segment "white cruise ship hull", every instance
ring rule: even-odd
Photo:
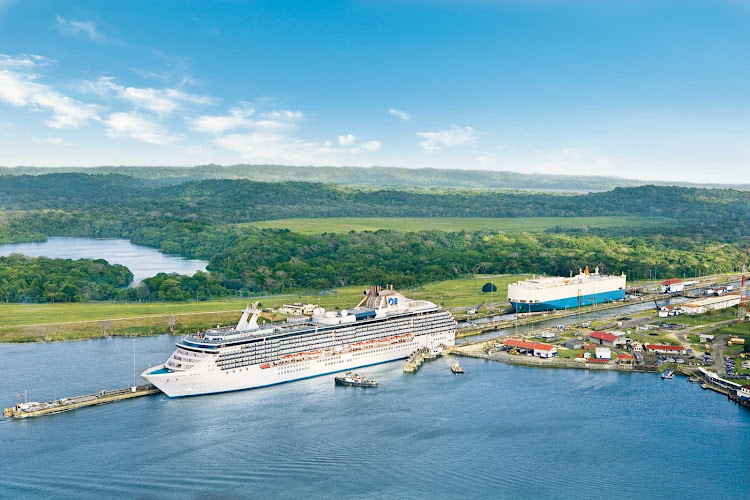
[[[215,356],[208,355],[189,370],[182,372],[167,372],[164,364],[148,370],[141,375],[171,398],[244,390],[269,386],[397,360],[406,358],[420,348],[436,348],[441,345],[451,347],[454,343],[454,332],[449,335],[418,335],[407,341],[336,354],[324,355],[315,359],[309,359],[276,365],[260,364],[226,370],[221,369],[214,364]]]

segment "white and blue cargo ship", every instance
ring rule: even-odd
[[[508,285],[508,300],[516,312],[533,312],[555,310],[562,310],[624,299],[626,292],[626,278],[625,274],[617,275],[601,275],[598,268],[591,274],[588,267],[575,276],[567,277],[537,277]]]

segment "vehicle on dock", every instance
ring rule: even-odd
[[[378,387],[379,383],[373,380],[369,380],[353,372],[348,372],[341,376],[335,377],[335,385],[345,386],[362,387]]]
[[[4,409],[4,416],[17,419],[55,414],[89,406],[101,405],[121,400],[153,394],[160,392],[155,386],[148,384],[107,391],[103,390],[97,393],[64,398],[45,402],[26,401],[26,394],[23,403],[18,403],[13,407]]]
[[[457,361],[455,361],[451,368],[451,371],[455,374],[463,374],[464,372],[464,370]]]

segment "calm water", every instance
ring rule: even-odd
[[[427,363],[416,375],[403,374],[399,362],[358,370],[382,383],[381,389],[334,388],[332,375],[245,392],[173,400],[156,396],[24,421],[0,420],[0,498],[147,498],[151,499],[318,498],[681,498],[750,498],[750,412],[728,402],[726,398],[677,378],[668,382],[651,375],[523,368],[462,357],[467,374],[457,377],[449,371],[450,358]],[[9,406],[25,386],[34,401],[123,386],[132,382],[132,339],[100,339],[41,345],[0,345],[0,402]],[[138,371],[163,361],[173,349],[174,337],[162,336],[136,340]]]
[[[0,245],[0,256],[6,256],[12,253],[19,253],[30,256],[43,256],[53,258],[78,259],[84,258],[105,259],[111,264],[119,264],[127,266],[134,275],[134,285],[146,278],[153,276],[161,272],[191,275],[197,271],[206,269],[207,261],[184,259],[178,256],[163,254],[152,248],[133,244],[126,240],[118,239],[100,239],[57,237],[51,237],[45,242],[9,244]]]

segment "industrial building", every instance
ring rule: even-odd
[[[505,346],[509,348],[515,348],[522,352],[527,352],[541,358],[551,358],[557,356],[557,347],[549,344],[530,342],[517,339],[509,339],[504,342]]]
[[[702,299],[680,304],[680,308],[688,314],[702,314],[712,310],[719,310],[739,305],[740,301],[740,294],[735,292],[736,293],[728,293],[721,296],[709,297]]]
[[[614,347],[615,343],[618,339],[618,336],[608,333],[599,331],[595,331],[589,334],[589,339],[592,344],[603,345],[603,346]]]
[[[683,291],[685,286],[683,281],[678,278],[673,278],[665,280],[661,284],[661,293],[679,293]]]
[[[664,345],[652,344],[646,343],[644,346],[646,351],[654,353],[679,355],[684,354],[684,347],[680,346],[668,345]]]
[[[566,348],[576,350],[583,349],[585,344],[582,340],[574,339],[570,339],[566,341],[563,344]]]

